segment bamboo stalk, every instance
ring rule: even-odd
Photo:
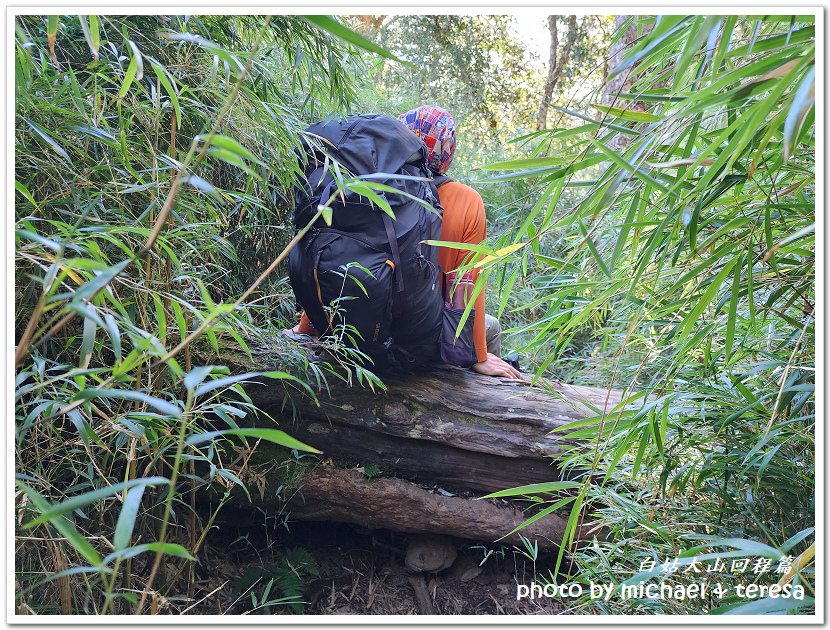
[[[61,615],[72,615],[72,598],[70,580],[69,575],[64,575],[56,579],[61,607]],[[66,557],[60,544],[47,539],[47,547],[52,557],[56,573],[65,572],[68,568]]]

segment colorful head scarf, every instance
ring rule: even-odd
[[[419,136],[425,144],[428,150],[427,166],[437,174],[444,174],[448,170],[453,158],[456,145],[456,138],[454,121],[451,115],[445,110],[435,105],[424,105],[399,116],[399,120]]]

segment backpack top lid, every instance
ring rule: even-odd
[[[306,129],[306,133],[323,139],[321,143],[326,151],[354,175],[364,175],[376,173],[396,173],[409,159],[415,152],[420,152],[426,161],[427,149],[421,139],[410,129],[393,116],[382,114],[363,114],[315,123]],[[306,138],[302,138],[303,146],[320,159],[324,159],[320,153],[313,148]]]

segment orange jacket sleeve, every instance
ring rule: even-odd
[[[477,244],[486,238],[486,217],[482,197],[473,189],[457,182],[449,182],[438,188],[440,204],[444,207],[441,240],[446,241]],[[485,311],[485,297],[483,289],[475,299],[474,340],[478,362],[486,360],[487,356],[484,315]],[[463,264],[470,251],[446,248],[439,248],[438,263],[447,272],[451,272]],[[479,269],[471,271],[474,279],[478,277]]]

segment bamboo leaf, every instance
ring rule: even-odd
[[[765,254],[762,260],[765,262],[780,248],[790,243],[805,237],[815,232],[815,222],[801,229],[787,237],[780,242],[769,249]]]
[[[737,314],[738,310],[738,297],[740,290],[740,284],[742,264],[743,257],[739,257],[738,261],[735,266],[735,271],[733,277],[733,282],[731,290],[730,302],[724,350],[725,364],[729,365],[731,359],[736,327]]]
[[[211,144],[243,157],[256,163],[263,164],[255,156],[237,141],[227,136],[219,134],[214,134],[210,139]],[[196,137],[196,141],[206,141],[208,136],[200,135]]]
[[[83,329],[83,335],[80,353],[80,360],[82,365],[86,363],[93,350],[97,327],[95,319],[88,318],[84,318]]]
[[[216,55],[226,63],[228,68],[232,65],[235,73],[243,72],[244,67],[237,57],[214,42],[192,33],[184,32],[164,32],[158,34],[162,38],[171,41],[182,41],[198,45],[203,48],[211,54]]]
[[[70,125],[67,129],[95,138],[114,148],[116,147],[116,140],[114,136],[103,129],[81,125]]]
[[[687,335],[693,328],[703,311],[708,307],[722,287],[724,281],[738,260],[733,258],[725,263],[716,277],[710,280],[709,285],[704,293],[698,300],[689,314],[683,320],[683,332],[680,337],[681,339]]]
[[[452,249],[467,250],[489,256],[495,255],[495,251],[491,248],[482,244],[477,244],[452,242],[436,240],[426,240],[422,243],[432,246],[446,247]]]
[[[19,192],[34,206],[36,210],[39,210],[39,206],[36,202],[26,186],[15,179],[15,189]]]
[[[649,441],[649,431],[644,429],[641,436],[639,447],[636,454],[633,466],[632,465],[631,476],[632,480],[635,480],[639,471],[645,450]]]
[[[100,27],[98,17],[97,15],[88,15],[91,36],[91,40],[93,48],[95,52],[96,62],[97,60],[97,52],[100,48]]]
[[[54,43],[54,39],[56,36],[58,28],[59,16],[57,15],[47,15],[47,35],[50,39],[51,45],[52,47]]]
[[[184,316],[181,306],[178,301],[174,300],[171,303],[178,327],[180,339],[185,339],[189,331]]]
[[[600,141],[594,138],[588,139],[607,156],[612,162],[629,172],[634,174],[638,178],[644,181],[652,184],[663,191],[669,193],[669,189],[661,183],[645,173],[640,169],[631,164],[622,158]]]
[[[815,26],[807,26],[790,33],[773,36],[757,41],[757,30],[760,29],[761,21],[757,20],[753,34],[749,45],[736,48],[728,52],[726,56],[731,58],[749,56],[752,52],[759,53],[765,52],[786,46],[789,36],[789,45],[797,44],[814,40],[815,36]]]
[[[122,85],[118,93],[118,101],[120,102],[126,95],[129,90],[136,75],[137,69],[137,60],[135,56],[133,56],[124,77]]]
[[[73,163],[65,150],[41,128],[33,122],[24,117],[21,117],[30,127],[40,137],[59,155],[71,163]]]
[[[474,268],[478,268],[496,260],[503,258],[520,249],[526,246],[528,242],[519,242],[521,243],[516,243],[498,250],[493,254],[486,257],[475,263]]]
[[[543,158],[528,158],[497,162],[479,167],[473,170],[499,170],[528,169],[561,165],[566,164],[574,159],[573,157],[545,157]]]
[[[707,158],[703,160],[698,164],[697,162],[697,158],[691,158],[691,157],[662,162],[645,162],[646,166],[657,168],[677,168],[683,166],[699,165],[700,166],[710,166],[715,163],[715,158]]]
[[[36,233],[28,230],[16,229],[15,232],[16,235],[39,243],[56,252],[61,252],[63,247],[60,243]]]
[[[632,221],[640,200],[640,194],[638,190],[634,195],[623,224],[620,230],[611,258],[610,265],[611,269],[615,268],[616,263],[620,256],[626,243],[630,229],[630,225]]]
[[[323,219],[327,226],[331,226],[333,218],[333,209],[329,206],[325,206],[321,205],[317,207],[321,214]]]
[[[639,131],[622,126],[596,120],[578,112],[559,107],[560,106],[552,106],[552,109],[565,113],[571,116],[585,120],[596,125],[600,128],[613,130],[630,135],[642,135]]]
[[[576,497],[567,497],[552,504],[526,520],[521,524],[497,540],[500,540],[509,536],[515,533],[550,514],[558,510],[575,500]]]
[[[55,50],[56,36],[59,24],[59,15],[49,15],[47,19],[47,38],[50,54],[53,60],[57,64]]]
[[[149,58],[155,72],[172,103],[176,118],[177,128],[180,127],[182,120],[177,92],[175,88],[175,81],[168,73],[161,63],[152,58]]]
[[[737,538],[715,538],[708,541],[708,546],[719,547],[731,547],[743,551],[748,552],[753,555],[778,560],[785,554],[775,548],[757,541]]]
[[[186,375],[183,382],[186,389],[195,389],[213,370],[215,366],[198,366]]]
[[[153,486],[169,484],[169,480],[163,477],[155,477],[135,479],[104,487],[72,497],[41,511],[40,517],[22,525],[24,529],[31,528],[69,513],[86,506],[114,496],[123,490],[139,485],[144,486],[149,485]]]
[[[792,145],[796,132],[797,127],[814,103],[815,65],[812,65],[802,80],[791,103],[784,125],[783,137],[784,145],[784,161],[787,161],[792,152]]]
[[[175,543],[165,543],[155,542],[117,550],[104,558],[103,563],[108,564],[118,559],[123,560],[135,557],[146,552],[161,552],[165,554],[190,560],[195,560],[184,547]]]
[[[684,96],[680,96],[672,95],[668,90],[664,90],[654,89],[656,90],[645,91],[637,93],[619,93],[618,96],[620,98],[637,101],[652,102],[683,102],[687,98]]]
[[[512,288],[518,276],[520,269],[517,265],[512,272],[508,281],[501,292],[501,297],[497,314],[497,318],[501,316],[511,293]]]
[[[782,545],[778,548],[782,553],[786,554],[800,542],[815,531],[815,527],[808,527],[790,538]]]
[[[77,302],[90,299],[106,286],[128,266],[133,261],[130,257],[100,273],[96,277],[77,289],[73,296],[73,301]]]
[[[322,15],[304,15],[302,18],[317,27],[357,47],[380,55],[384,57],[401,63],[414,69],[417,67],[412,64],[397,57],[388,51],[380,47],[339,23],[332,16]]]
[[[294,449],[306,451],[314,453],[322,453],[319,450],[305,444],[291,437],[282,431],[274,429],[258,428],[253,429],[232,429],[208,432],[196,434],[189,437],[186,442],[188,445],[193,446],[211,441],[218,437],[222,437],[231,435],[235,436],[256,438],[261,439]]]
[[[208,155],[226,162],[239,168],[248,173],[252,173],[255,178],[259,179],[258,175],[256,175],[238,154],[219,147],[215,147],[211,146],[207,151]]]
[[[100,36],[98,32],[98,24],[97,17],[93,16],[79,15],[78,17],[82,31],[87,42],[94,61],[97,62],[99,59],[98,47],[99,49],[99,40]],[[95,34],[93,34],[91,25],[94,19],[95,30]]]
[[[162,399],[150,396],[142,392],[131,390],[119,390],[103,388],[90,388],[79,391],[72,400],[87,400],[95,398],[118,399],[138,401],[146,403],[163,414],[177,418],[181,417],[182,413],[181,409],[176,405]]]
[[[476,500],[503,497],[555,492],[563,490],[568,490],[578,488],[582,484],[572,481],[557,481],[553,482],[549,482],[533,484],[518,487],[504,490],[492,493],[485,496],[476,498]]]
[[[657,122],[663,119],[659,116],[651,113],[624,109],[596,103],[591,103],[591,106],[603,113],[625,120],[629,120],[643,122]]]
[[[761,20],[756,20],[748,47],[747,55],[751,54],[755,44],[762,22]]]
[[[815,607],[815,598],[806,595],[803,599],[784,598],[780,597],[774,598],[768,597],[751,601],[745,601],[729,604],[725,604],[709,610],[709,614],[714,615],[766,615],[784,612],[801,608],[807,609]]]
[[[192,174],[182,178],[182,183],[187,183],[191,185],[195,188],[212,196],[218,199],[223,199],[215,187],[201,177]]]
[[[116,552],[125,549],[129,544],[146,484],[141,484],[130,489],[126,495],[118,519],[113,540],[113,545]]]
[[[133,58],[136,63],[136,69],[135,80],[140,82],[143,78],[144,68],[143,60],[143,56],[140,51],[137,45],[131,40],[127,40],[128,45],[132,52]]]
[[[589,235],[587,230],[581,220],[579,222],[579,226],[584,238],[583,239],[589,250],[603,272],[608,278],[612,277],[610,272],[598,252],[592,238]]]
[[[96,567],[102,567],[102,560],[98,554],[86,538],[80,535],[73,523],[64,516],[57,516],[51,520],[52,525],[65,537],[73,548],[91,564]],[[20,480],[16,480],[16,484],[23,490],[34,506],[42,513],[50,509],[50,503],[35,490],[28,486]]]
[[[377,194],[369,183],[356,182],[343,183],[343,187],[369,199],[372,203],[380,208],[394,220],[395,216],[388,201],[383,197]],[[375,184],[375,186],[384,186],[380,185]]]
[[[430,204],[418,197],[384,184],[365,180],[361,183],[370,189],[401,195],[417,203],[429,211],[435,213],[436,211]],[[345,185],[347,189],[354,189],[355,184],[349,183]],[[390,208],[388,212],[393,219],[395,218],[394,212]],[[395,175],[395,178],[401,179],[404,178],[409,179],[411,177]],[[413,178],[410,179],[422,180],[424,178]],[[372,175],[360,177],[363,178],[372,177]],[[366,190],[361,187],[360,190]]]
[[[122,354],[120,334],[117,324],[113,316],[109,313],[105,313],[103,318],[112,342],[112,348],[116,359],[116,363],[120,363],[122,359]]]

